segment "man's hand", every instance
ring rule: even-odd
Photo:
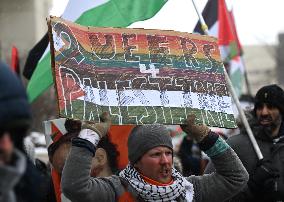
[[[206,125],[199,125],[195,124],[195,116],[194,114],[190,114],[187,119],[184,125],[181,125],[182,130],[186,133],[191,137],[195,139],[197,142],[201,142],[208,134],[210,130]]]
[[[95,123],[90,121],[86,121],[82,122],[81,130],[82,129],[88,129],[92,130],[97,133],[100,137],[100,138],[104,137],[107,133],[109,129],[111,124],[110,115],[106,112],[104,112],[100,117],[101,122],[99,123]]]

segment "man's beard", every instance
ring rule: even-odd
[[[277,128],[281,125],[282,120],[281,115],[277,116],[274,121],[270,115],[265,115],[267,116],[260,116],[258,119],[258,121],[260,125],[261,130],[263,130],[263,132],[269,136],[271,136],[271,133]],[[263,120],[267,120],[271,122],[268,124],[261,124],[262,119]]]

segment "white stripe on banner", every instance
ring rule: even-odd
[[[76,99],[87,101],[101,106],[152,106],[175,107],[188,107],[190,108],[207,110],[217,112],[221,112],[229,114],[233,114],[233,110],[231,106],[232,102],[230,96],[225,96],[211,95],[199,93],[191,92],[186,93],[183,91],[163,91],[161,92],[157,90],[128,90],[118,91],[114,89],[103,89],[93,88],[87,87],[84,92],[87,92],[86,96],[80,97]]]

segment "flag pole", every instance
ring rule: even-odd
[[[231,94],[239,112],[240,116],[241,119],[245,127],[248,134],[250,140],[256,153],[259,160],[263,159],[263,156],[257,143],[255,138],[253,134],[250,126],[245,116],[243,109],[242,109],[237,95],[233,87],[232,83],[224,66],[223,64],[223,66],[224,71],[226,82],[227,80],[228,87]],[[198,15],[202,30],[203,30],[206,35],[209,35],[208,28],[201,13],[197,7],[195,1],[196,0],[192,0],[192,2],[195,8],[197,15]]]

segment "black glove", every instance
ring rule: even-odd
[[[279,170],[276,168],[271,160],[267,160],[263,159],[264,160],[259,161],[254,173],[250,176],[250,178],[248,182],[248,186],[253,194],[256,196],[260,197],[264,195],[268,195],[273,194],[276,190],[276,182],[280,175],[279,174]]]

